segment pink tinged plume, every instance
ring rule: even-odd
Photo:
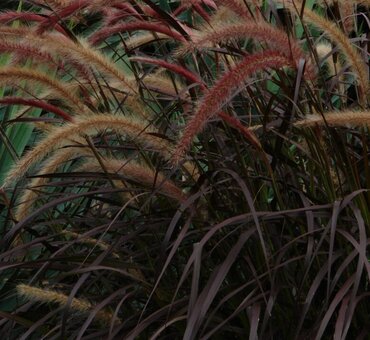
[[[132,5],[128,3],[115,3],[112,5],[112,9],[113,8],[124,11],[138,17],[142,18],[142,17]]]
[[[235,13],[239,15],[239,16],[247,19],[251,19],[252,17],[245,4],[243,4],[238,0],[217,0],[216,3],[221,6],[221,5],[226,7],[230,9]]]
[[[223,105],[230,101],[235,91],[243,86],[246,79],[256,72],[268,68],[279,68],[285,66],[292,66],[292,61],[279,52],[273,51],[264,52],[247,56],[235,67],[221,77],[210,91],[205,94],[196,113],[186,126],[182,135],[176,147],[172,160],[173,164],[178,164],[189,148],[195,136],[201,132],[207,124],[208,120],[215,116],[221,109]]]
[[[50,19],[50,22],[54,22],[54,23],[58,21],[69,17],[70,16],[75,14],[76,12],[85,8],[90,4],[90,0],[76,0],[62,9],[57,11],[58,12],[48,18],[49,21]]]
[[[130,60],[159,66],[167,69],[175,73],[176,73],[190,81],[191,83],[195,83],[199,84],[202,90],[205,90],[206,88],[202,80],[198,78],[198,76],[193,73],[185,68],[176,64],[173,64],[160,59],[157,59],[145,57],[131,57]]]
[[[305,71],[305,76],[312,81],[316,79],[316,74],[315,69],[310,59],[306,56],[297,42],[293,39],[289,38],[285,32],[265,22],[248,22],[244,23],[222,26],[219,27],[199,39],[195,38],[194,42],[191,42],[184,44],[190,51],[194,48],[200,48],[208,46],[211,43],[215,43],[231,39],[243,38],[248,37],[264,43],[272,49],[279,51],[287,57],[292,58],[298,68],[301,59],[307,60]]]
[[[207,12],[203,9],[202,4],[209,8],[216,9],[217,9],[217,5],[212,1],[204,0],[189,0],[185,1],[182,1],[181,5],[172,13],[175,16],[177,16],[186,10],[191,6],[193,6],[193,7],[204,20],[208,21],[210,18]]]
[[[207,86],[203,82],[198,76],[187,69],[181,66],[164,61],[159,59],[155,59],[146,57],[133,57],[129,60],[156,65],[160,66],[169,70],[183,77],[189,81],[189,82],[199,84],[201,91],[208,91]],[[258,148],[261,147],[260,143],[254,133],[243,125],[237,118],[231,116],[224,112],[218,112],[221,119],[234,128],[240,131],[243,135],[250,143]]]
[[[7,12],[0,13],[0,23],[8,24],[16,20],[24,21],[37,22],[41,22],[47,20],[44,16],[37,14],[29,12],[5,11]]]
[[[39,33],[41,33],[45,30],[49,28],[53,28],[53,27],[58,25],[58,22],[71,16],[75,14],[76,14],[76,12],[81,10],[85,8],[89,5],[91,1],[89,0],[75,0],[75,1],[69,4],[51,15],[44,20],[41,24],[39,29]]]
[[[143,19],[141,15],[136,12],[133,8],[131,10],[130,6],[132,5],[124,4],[128,6],[128,8],[126,9],[119,9],[111,7],[105,8],[103,12],[104,12],[104,26],[111,26],[116,24],[120,21],[127,18]]]
[[[107,27],[100,30],[93,34],[89,41],[94,45],[101,42],[110,36],[114,34],[127,31],[144,30],[161,33],[169,36],[176,40],[184,42],[185,38],[179,33],[175,31],[170,29],[170,27],[159,23],[152,22],[138,21],[133,22],[118,24],[112,27]]]
[[[208,7],[213,9],[217,9],[217,6],[213,0],[182,0],[181,3],[182,6],[188,7],[192,5],[200,5],[202,4]]]
[[[8,24],[14,21],[18,20],[26,22],[34,22],[41,23],[41,25],[44,25],[48,20],[48,18],[44,16],[37,14],[29,12],[5,11],[7,12],[0,13],[0,23]],[[64,35],[66,35],[66,31],[58,24],[56,22],[54,26],[55,30],[56,30]]]

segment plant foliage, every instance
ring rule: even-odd
[[[161,1],[147,0],[34,0],[3,6],[0,15],[0,120],[0,230],[2,234],[0,245],[0,334],[7,339],[262,339],[363,339],[370,334],[369,319],[370,166],[368,52],[368,1],[234,0],[230,1],[204,0]]]

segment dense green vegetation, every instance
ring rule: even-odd
[[[1,2],[0,20],[0,334],[2,339],[364,339],[370,334],[369,314],[370,175],[368,15],[369,1],[339,0],[271,0],[172,0],[35,0]]]

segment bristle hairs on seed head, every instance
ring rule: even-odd
[[[76,41],[73,41],[58,33],[52,32],[50,33],[46,32],[41,36],[34,33],[36,32],[30,31],[24,38],[28,42],[34,45],[47,46],[47,51],[53,52],[61,58],[65,59],[74,63],[77,67],[80,65],[89,65],[90,68],[96,71],[109,79],[116,79],[122,82],[125,87],[132,92],[135,92],[126,81],[126,77],[122,71],[107,57],[89,44],[87,40],[80,37],[76,37]],[[80,70],[84,73],[84,69]]]
[[[246,19],[251,20],[252,18],[251,14],[243,1],[239,0],[217,0],[216,3],[218,4],[226,7],[233,11],[234,13],[242,18]]]
[[[168,158],[170,153],[171,147],[169,143],[162,139],[151,134],[157,131],[146,123],[140,120],[121,116],[115,116],[108,114],[91,114],[91,115],[79,117],[73,121],[53,130],[31,150],[15,164],[4,181],[4,187],[9,186],[15,181],[25,174],[31,166],[40,161],[46,156],[56,149],[68,143],[70,139],[84,135],[91,135],[110,129],[120,134],[128,136],[141,144],[148,145],[155,150]]]
[[[291,58],[298,68],[298,66],[301,59],[307,60],[305,71],[306,77],[311,80],[315,80],[316,76],[316,72],[312,62],[308,56],[304,54],[298,43],[291,38],[289,38],[285,32],[263,21],[253,22],[227,24],[223,24],[221,23],[209,30],[196,34],[191,42],[186,42],[176,51],[179,55],[200,50],[218,43],[227,41],[231,39],[252,38],[269,46],[269,48],[279,51],[288,58]]]
[[[85,147],[81,147],[77,146],[59,149],[42,164],[41,169],[36,178],[33,178],[25,190],[20,194],[15,213],[15,217],[17,221],[21,221],[28,216],[38,195],[37,190],[48,182],[49,178],[42,175],[55,173],[58,168],[66,162],[78,157],[85,157],[85,164],[77,171],[98,171],[102,170],[101,164],[96,159],[90,148]],[[176,186],[173,182],[144,165],[133,161],[113,159],[104,157],[104,165],[105,169],[113,173],[120,172],[141,183],[145,183],[151,186],[155,183],[158,188],[167,195],[176,199],[177,201],[182,202],[186,199],[186,195],[182,193],[181,189]],[[85,143],[84,139],[76,137],[73,142],[82,145]],[[188,169],[194,169],[188,164]],[[89,161],[86,157],[92,158]]]
[[[110,249],[110,245],[102,240],[101,239],[97,239],[90,237],[84,235],[70,230],[63,230],[61,233],[67,237],[70,237],[76,240],[80,243],[93,246],[98,247],[104,251]],[[116,253],[112,252],[111,255],[119,260],[120,256]]]
[[[168,35],[160,33],[155,34],[151,32],[141,32],[143,33],[133,35],[125,40],[125,47],[128,51],[129,50],[135,49],[143,45],[147,44],[151,42],[157,42],[160,40],[168,40],[172,38],[168,36]]]
[[[203,82],[197,75],[191,72],[187,69],[179,65],[165,61],[160,59],[149,58],[145,57],[133,57],[129,59],[138,62],[151,64],[160,66],[173,72],[179,74],[179,75],[193,83],[198,83],[204,90],[205,86]]]
[[[298,127],[309,127],[317,125],[342,126],[350,125],[353,126],[370,126],[370,110],[357,111],[351,110],[344,110],[342,111],[332,112],[328,112],[321,115],[316,114],[314,115],[308,115],[303,119],[299,120],[293,124]]]
[[[0,52],[10,53],[16,56],[18,60],[27,60],[31,59],[37,61],[41,61],[52,66],[61,66],[62,64],[58,58],[48,51],[40,49],[40,47],[27,43],[27,41],[23,39],[19,39],[9,38],[5,35],[0,41]]]
[[[52,290],[44,289],[31,286],[24,284],[20,284],[16,286],[18,294],[32,301],[47,303],[55,303],[61,306],[67,306],[68,300],[68,296],[62,293]],[[84,314],[89,313],[93,310],[94,306],[88,301],[83,299],[73,298],[71,302],[70,307],[73,311]],[[113,318],[113,314],[106,310],[100,310],[96,315],[97,318],[107,324],[110,324]]]
[[[16,288],[18,294],[32,301],[36,301],[50,303],[57,303],[61,305],[66,305],[68,298],[66,295],[55,291],[34,287],[24,284],[19,284]],[[85,312],[89,311],[92,307],[91,303],[85,300],[74,298],[71,304],[72,309],[79,312]]]
[[[19,81],[27,81],[29,85],[40,84],[45,86],[56,93],[65,100],[77,110],[84,111],[84,106],[80,99],[74,94],[66,90],[64,83],[53,78],[46,74],[36,70],[32,70],[27,68],[17,67],[13,67],[10,66],[6,67],[0,68],[0,83],[4,84],[8,84],[14,86],[19,86]]]
[[[227,103],[231,98],[236,89],[241,87],[247,78],[256,72],[268,68],[279,68],[285,66],[291,66],[293,62],[278,51],[267,51],[260,53],[246,56],[243,60],[232,69],[226,73],[219,79],[210,91],[206,93],[200,103],[197,111],[193,117],[187,124],[181,137],[177,144],[172,160],[173,164],[178,164],[183,157],[185,153],[189,148],[194,137],[203,130],[208,120],[218,113],[221,109],[223,105]]]
[[[337,76],[338,71],[337,66],[342,67],[341,63],[335,64],[333,58],[333,47],[328,43],[320,43],[315,46],[318,57],[320,62],[325,62],[328,68],[329,76],[332,77]],[[345,90],[344,83],[344,79],[345,77],[343,73],[339,75],[338,84],[338,90],[341,96],[342,95],[343,95]]]
[[[120,174],[136,182],[148,186],[146,187],[154,188],[166,195],[175,199],[180,203],[185,201],[187,197],[182,191],[174,182],[166,178],[164,175],[153,170],[144,164],[131,160],[109,158],[105,157],[103,162],[104,164],[104,168],[110,173]],[[102,171],[102,165],[95,159],[93,158],[80,167],[78,171],[88,171],[97,172]]]
[[[42,175],[55,173],[58,168],[64,163],[78,156],[91,155],[91,150],[88,148],[73,146],[74,147],[64,148],[59,150],[52,155],[43,163],[40,172],[36,175],[41,176],[32,179],[30,183],[25,190],[23,190],[19,197],[18,202],[15,213],[15,217],[17,221],[21,221],[31,212],[33,204],[38,196],[37,190],[47,183],[50,179],[47,177],[43,177]],[[84,144],[84,138],[79,138],[74,140],[74,143]]]
[[[369,83],[367,66],[356,48],[352,44],[346,35],[338,28],[334,22],[328,20],[309,9],[310,8],[304,7],[302,20],[311,23],[322,30],[325,35],[326,35],[335,43],[346,58],[347,63],[351,66],[354,73],[357,78],[359,88],[361,104],[365,106],[369,92]],[[293,0],[285,0],[284,4],[288,9],[294,13],[302,7],[302,2],[299,0],[291,1]]]
[[[214,27],[220,24],[220,23],[227,24],[240,23],[244,20],[238,16],[236,16],[234,12],[227,7],[221,5],[213,15],[211,16],[209,25],[204,25],[204,29],[206,30],[210,27]]]
[[[170,37],[176,41],[184,41],[185,39],[181,34],[165,25],[153,22],[139,21],[124,23],[120,23],[110,27],[106,27],[98,31],[90,37],[89,41],[92,45],[96,45],[100,43],[105,39],[115,34],[126,31],[131,31],[144,30],[164,34]]]

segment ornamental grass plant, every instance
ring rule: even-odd
[[[370,147],[368,1],[272,0],[172,0],[32,0],[5,2],[0,7],[0,336],[5,339],[366,339],[370,335],[369,255],[370,229]]]

